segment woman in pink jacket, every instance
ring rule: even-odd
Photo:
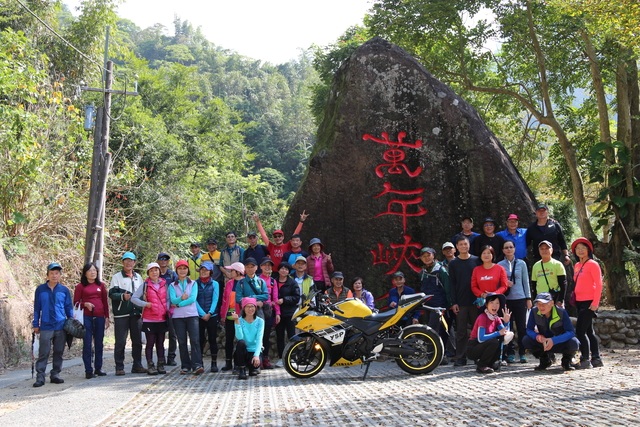
[[[593,327],[593,320],[596,316],[596,312],[599,306],[602,289],[602,274],[599,264],[593,260],[593,244],[587,239],[581,236],[572,243],[571,250],[579,261],[574,267],[575,299],[578,312],[576,324],[576,336],[580,342],[580,350],[581,354],[580,363],[576,368],[581,369],[586,369],[603,366],[600,356],[598,342]]]
[[[144,282],[143,286],[139,286],[135,291],[131,299],[132,303],[137,306],[142,308],[142,330],[145,334],[147,343],[145,349],[148,367],[147,371],[148,375],[166,374],[164,347],[165,335],[168,329],[167,317],[169,308],[167,294],[167,288],[166,281],[160,277],[160,267],[158,263],[153,262],[147,265],[147,273],[148,277]],[[157,369],[154,364],[153,359],[153,349],[155,345],[157,357]]]
[[[331,286],[330,277],[334,271],[334,267],[332,262],[331,255],[323,252],[324,247],[319,238],[314,238],[310,240],[309,249],[310,255],[307,259],[307,274],[313,278],[315,289],[321,292],[323,292]]]

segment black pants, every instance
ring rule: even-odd
[[[225,319],[225,359],[228,361],[232,360],[233,358],[234,345],[233,345],[235,337],[235,331],[234,320],[230,319]]]
[[[211,316],[208,321],[204,321],[201,317],[199,320],[199,333],[201,352],[204,357],[204,352],[205,342],[208,341],[211,355],[212,361],[216,361],[218,352],[217,337],[218,323],[219,319],[217,315],[215,316]]]
[[[517,334],[518,352],[521,357],[525,354],[525,349],[522,341],[526,333],[526,316],[527,308],[526,299],[518,299],[516,300],[507,300],[507,306],[511,311],[511,323],[515,322],[516,326],[515,329],[512,325],[511,330],[517,330]],[[515,355],[515,344],[513,339],[507,346],[505,350],[507,355]]]
[[[173,320],[170,316],[168,319],[168,336],[169,340],[168,351],[168,360],[172,361],[176,359],[177,343],[177,339],[175,329],[173,324]]]
[[[468,341],[467,348],[467,357],[472,360],[477,361],[477,368],[490,367],[499,359],[501,344],[503,340],[498,338],[494,338],[483,342],[480,342],[476,339]]]
[[[117,317],[114,320],[115,338],[114,357],[116,370],[124,370],[125,349],[128,334],[131,338],[132,348],[133,367],[142,367],[141,359],[142,355],[141,333],[140,316],[131,316]]]
[[[245,340],[240,340],[236,343],[235,356],[234,354],[235,363],[237,367],[248,367],[250,371],[258,369],[258,367],[253,366],[252,361],[254,353],[248,350],[246,344]]]
[[[599,358],[599,345],[593,327],[593,320],[596,316],[595,312],[589,309],[589,308],[593,301],[579,301],[576,303],[578,314],[576,324],[576,336],[580,343],[581,360],[589,360],[590,358]]]
[[[263,349],[262,354],[265,358],[269,359],[270,343],[270,337],[273,326],[275,322],[275,310],[273,315],[265,320],[265,325],[263,337],[263,344],[262,342]]]
[[[466,351],[469,340],[468,326],[473,326],[478,315],[478,308],[474,305],[469,306],[459,306],[459,311],[457,315],[456,338],[456,356],[458,359],[466,357]]]
[[[294,336],[295,332],[295,326],[294,322],[292,318],[292,314],[282,314],[280,322],[276,327],[277,347],[278,354],[278,358],[281,358],[284,350],[285,345],[285,341],[284,337],[286,332],[288,339]]]
[[[555,344],[549,351],[545,352],[543,345],[527,335],[523,339],[523,344],[525,348],[530,349],[532,354],[537,358],[541,358],[542,359],[550,357],[549,353],[562,353],[564,359],[568,360],[573,357],[578,349],[580,344],[577,338],[573,338],[565,342],[559,344]]]

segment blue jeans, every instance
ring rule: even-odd
[[[92,366],[92,343],[94,344],[95,352],[95,371],[102,371],[103,357],[103,346],[105,327],[105,317],[96,317],[84,315],[85,334],[83,340],[83,352],[82,356],[86,373],[93,373]]]
[[[179,350],[181,362],[181,369],[186,370],[194,370],[202,366],[202,357],[199,339],[199,319],[196,315],[192,317],[182,318],[173,318],[173,324],[175,329]],[[187,344],[187,335],[188,333],[189,342],[191,346],[190,353]]]

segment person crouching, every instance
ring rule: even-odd
[[[242,307],[241,316],[234,312],[233,317],[235,325],[235,336],[237,340],[235,355],[235,362],[238,367],[239,373],[238,378],[246,381],[247,377],[246,367],[248,366],[249,370],[249,376],[254,376],[259,374],[259,367],[261,362],[260,357],[265,324],[263,318],[256,317],[257,299],[250,297],[244,297],[241,302]]]
[[[484,374],[492,373],[500,368],[500,364],[499,357],[501,353],[501,345],[503,341],[506,345],[514,338],[514,333],[509,330],[509,324],[511,313],[508,308],[505,307],[506,299],[503,294],[489,293],[485,297],[485,304],[484,311],[477,318],[471,333],[467,348],[467,358],[477,361],[477,372]],[[502,310],[503,314],[501,319],[498,313]]]

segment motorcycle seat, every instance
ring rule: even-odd
[[[392,310],[372,314],[364,318],[366,320],[370,320],[383,323],[385,322],[392,317],[397,313],[397,308],[390,309]]]

